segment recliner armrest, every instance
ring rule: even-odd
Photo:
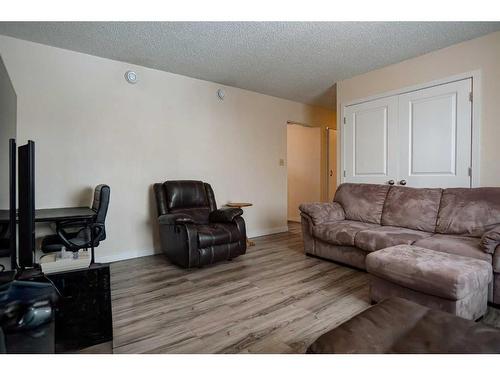
[[[312,203],[304,203],[299,206],[299,210],[304,214],[308,215],[312,220],[314,225],[341,221],[345,219],[345,213],[343,207],[339,203],[335,202],[330,203],[320,202],[316,202]]]
[[[232,222],[235,218],[240,216],[243,214],[243,210],[239,208],[225,208],[223,209],[218,209],[214,211],[212,211],[209,215],[209,221],[212,222],[216,222],[227,223]]]
[[[164,225],[170,225],[181,224],[194,223],[194,220],[190,215],[182,213],[168,213],[170,214],[165,214],[158,217],[159,224]]]

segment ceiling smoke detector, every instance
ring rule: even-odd
[[[128,71],[125,73],[125,77],[126,81],[132,84],[133,84],[137,83],[137,79],[138,79],[136,72],[132,71]]]
[[[224,100],[225,95],[225,91],[222,89],[218,89],[217,92],[217,96],[220,100]]]

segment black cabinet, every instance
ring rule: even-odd
[[[112,341],[113,337],[112,326],[112,314],[110,284],[110,270],[108,264],[93,264],[87,269],[64,272],[47,275],[61,293],[55,316],[55,332],[56,352],[60,353],[71,351],[77,351],[87,347]]]

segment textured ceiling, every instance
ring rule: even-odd
[[[278,22],[50,22],[0,22],[0,33],[40,43],[140,65],[254,91],[300,102],[332,108],[335,98],[334,83],[343,79],[489,33],[500,30],[500,22]]]

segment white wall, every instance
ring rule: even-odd
[[[500,104],[500,31],[482,37],[461,43],[361,75],[337,83],[337,111],[340,122],[341,108],[348,102],[419,84],[422,84],[460,74],[480,70],[480,82],[474,82],[474,91],[476,99],[481,97],[482,106],[479,112],[479,121],[474,125],[480,125],[481,130],[480,153],[480,186],[500,186]],[[341,161],[339,156],[338,166]]]
[[[297,125],[287,125],[287,162],[288,184],[288,220],[295,221],[300,221],[299,204],[306,202],[319,202],[321,198],[321,133],[322,129],[318,127],[308,127]]]
[[[92,189],[98,182],[111,185],[111,201],[107,222],[108,239],[96,250],[98,260],[107,261],[149,254],[159,249],[151,184],[169,179],[198,179],[212,183],[219,206],[231,201],[248,201],[255,204],[244,211],[249,237],[286,230],[287,208],[286,167],[279,165],[279,158],[286,159],[286,120],[314,123],[326,110],[226,86],[226,99],[220,102],[216,96],[218,84],[70,51],[0,36],[0,52],[3,56],[18,95],[18,144],[32,138],[36,143],[36,204],[38,208],[84,205],[90,204]],[[124,72],[129,69],[137,70],[139,82],[132,86],[125,81]]]
[[[13,88],[6,68],[0,54],[0,209],[9,209],[9,139],[16,137],[16,94]]]

